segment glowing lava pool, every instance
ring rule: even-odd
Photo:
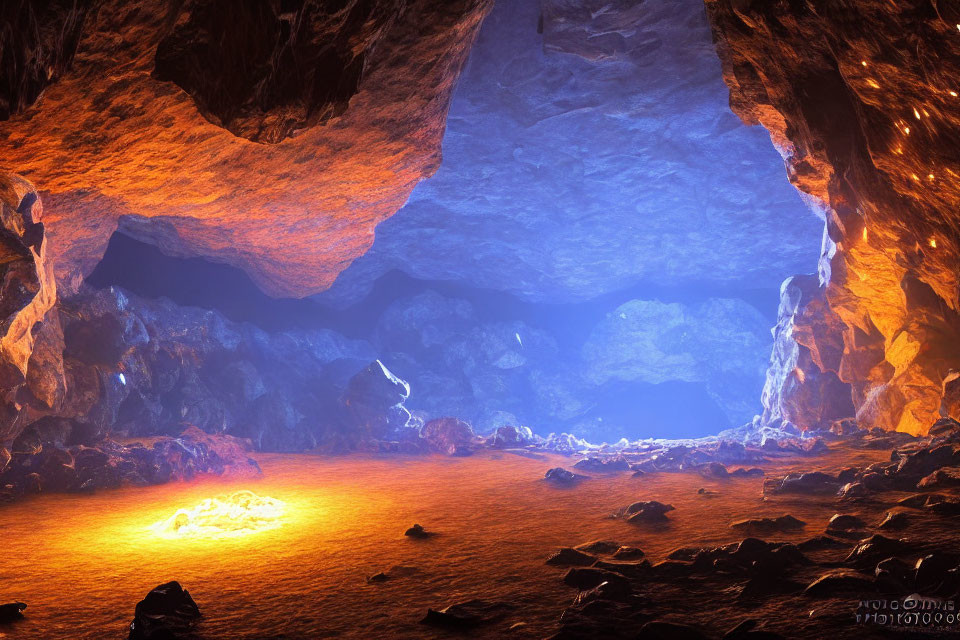
[[[742,538],[727,525],[742,517],[791,513],[808,522],[827,521],[821,506],[760,502],[761,479],[708,480],[694,474],[653,474],[637,479],[625,474],[594,478],[570,490],[554,488],[542,480],[546,468],[573,463],[560,456],[527,457],[485,452],[468,458],[283,455],[257,455],[264,472],[260,479],[217,479],[101,492],[91,495],[46,495],[0,507],[0,532],[5,554],[0,569],[0,601],[24,600],[26,620],[0,628],[0,638],[96,640],[125,637],[136,604],[155,585],[177,579],[190,591],[205,616],[197,629],[202,639],[283,640],[326,638],[448,638],[450,634],[418,624],[427,610],[474,598],[509,602],[515,609],[504,621],[472,632],[470,638],[544,638],[556,630],[559,614],[576,594],[561,582],[562,571],[543,563],[556,548],[604,538],[643,548],[653,562],[681,544],[721,544]],[[639,498],[674,503],[670,533],[645,530],[608,517],[612,511]],[[233,508],[271,511],[277,504],[256,501],[250,496],[268,497],[283,504],[282,515],[249,535],[224,535],[224,530],[249,528],[235,523],[204,530]],[[158,535],[152,523],[168,522],[186,508],[194,518],[179,521],[199,535]],[[405,539],[403,531],[416,521],[438,534],[427,540]],[[801,461],[804,466],[840,467],[856,461],[850,458]],[[365,578],[393,567],[398,577],[372,585]],[[708,501],[696,492],[702,486],[719,493]],[[812,534],[803,531],[781,537],[800,540]],[[204,501],[237,494],[222,504]],[[889,453],[873,451],[860,455],[881,458]]]
[[[250,491],[238,491],[231,494],[206,499],[194,507],[178,509],[171,517],[155,524],[151,528],[157,535],[169,538],[219,538],[243,536],[280,527],[285,509],[284,502],[272,498],[259,496]]]

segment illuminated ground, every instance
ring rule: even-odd
[[[809,523],[803,531],[767,537],[798,542],[821,534],[836,507],[833,499],[793,498],[760,499],[761,478],[707,480],[695,474],[658,473],[635,479],[628,473],[594,478],[573,489],[556,489],[541,479],[546,468],[571,462],[566,458],[531,459],[504,453],[483,453],[467,458],[332,458],[307,455],[260,455],[264,478],[253,481],[218,480],[111,491],[88,496],[47,495],[5,507],[0,532],[7,552],[1,575],[4,595],[28,602],[27,618],[12,628],[11,637],[43,639],[120,637],[129,623],[135,602],[156,585],[175,578],[190,590],[205,615],[199,629],[202,638],[428,638],[449,636],[418,623],[427,610],[474,598],[509,602],[516,608],[503,620],[470,633],[470,637],[543,638],[556,631],[559,615],[577,592],[561,582],[564,569],[543,564],[556,548],[603,538],[642,548],[654,563],[679,546],[722,544],[743,539],[728,524],[742,518],[789,513]],[[165,538],[151,530],[151,525],[213,496],[244,489],[285,502],[286,511],[279,528],[227,539]],[[760,617],[781,631],[792,628],[791,615],[736,607],[733,592],[717,591],[707,609],[685,603],[679,590],[675,620],[729,628],[747,617]],[[645,529],[608,517],[617,508],[639,499],[657,499],[675,505],[667,528]],[[770,472],[821,467],[836,470],[850,464],[889,458],[889,451],[866,451],[781,463]],[[402,532],[416,521],[439,534],[427,540],[404,539]],[[871,503],[856,508],[869,523],[881,519],[885,506]],[[395,578],[379,584],[367,584],[366,577],[398,566],[414,568],[394,571]],[[719,493],[709,498],[696,492],[702,487]],[[659,588],[658,596],[671,597],[669,588]]]

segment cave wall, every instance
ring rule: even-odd
[[[372,242],[374,225],[398,210],[416,183],[436,170],[449,100],[457,77],[491,0],[420,0],[252,2],[149,0],[91,0],[84,2],[5,2],[0,17],[4,71],[0,99],[16,103],[0,126],[1,167],[26,176],[43,190],[48,232],[58,280],[65,292],[74,292],[101,257],[116,228],[157,245],[172,255],[200,256],[242,268],[266,291],[275,296],[303,296],[321,291]],[[10,71],[20,58],[31,63]]]
[[[826,220],[817,287],[810,282],[785,286],[775,356],[764,398],[768,417],[783,417],[809,428],[851,412],[863,426],[924,433],[942,413],[956,417],[957,409],[951,400],[953,372],[960,362],[957,279],[960,256],[958,229],[960,102],[960,14],[955,3],[929,1],[762,2],[749,0],[705,0],[729,91],[731,108],[747,123],[763,123],[786,162],[790,178]]]

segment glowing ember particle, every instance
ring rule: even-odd
[[[904,131],[908,136],[910,133],[910,129],[909,127],[905,127],[904,130]]]
[[[931,173],[927,176],[929,180],[934,180],[934,175],[935,174]]]
[[[951,90],[947,92],[952,96],[957,98],[958,94],[956,91]]]
[[[873,79],[868,77],[867,82],[867,83],[870,87],[878,89],[880,88],[880,85]]]
[[[864,61],[861,61],[861,63],[863,67],[867,67],[867,63],[864,59]]]
[[[169,538],[223,538],[240,536],[276,528],[280,526],[285,507],[284,502],[268,497],[261,497],[249,491],[240,491],[229,495],[206,499],[196,506],[186,509],[178,509],[170,518],[156,523],[150,528],[158,535]]]
[[[913,173],[914,174],[911,174],[912,179],[916,181],[919,181],[919,178],[917,174]]]
[[[916,119],[920,120],[921,118],[921,116],[919,112],[915,107],[913,110]]]
[[[862,231],[862,237],[864,241],[867,241],[868,239],[868,231],[866,227],[864,227]]]
[[[932,248],[937,248],[937,243],[935,238],[931,238],[929,241],[929,246]]]

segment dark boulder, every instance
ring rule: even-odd
[[[557,485],[566,486],[572,485],[588,478],[589,477],[578,474],[576,474],[560,467],[556,467],[548,470],[545,475],[545,479],[550,482]]]
[[[498,602],[492,602],[476,599],[460,603],[454,604],[440,610],[428,609],[427,613],[420,623],[426,625],[457,630],[464,630],[495,622],[506,616],[512,608],[509,604]]]
[[[423,526],[419,524],[415,524],[404,532],[405,536],[418,539],[425,539],[434,535],[435,533],[425,530]]]
[[[794,531],[803,528],[806,523],[790,515],[785,515],[775,518],[762,518],[746,519],[732,523],[729,527],[739,530],[766,532],[781,532]]]
[[[896,531],[904,529],[909,525],[910,519],[905,512],[888,512],[885,517],[877,526],[879,529]]]
[[[146,597],[136,605],[134,618],[130,625],[129,640],[186,640],[192,637],[192,629],[201,616],[199,609],[190,594],[175,581],[157,586],[149,592]]]
[[[827,527],[827,533],[838,532],[847,532],[861,530],[867,525],[862,519],[856,516],[845,514],[835,514],[829,521]]]
[[[639,548],[628,546],[621,546],[614,552],[613,557],[619,560],[632,560],[641,558],[644,556],[644,552]]]
[[[668,519],[665,514],[675,509],[672,505],[661,503],[657,501],[639,501],[627,506],[620,510],[619,514],[630,522],[635,523],[649,523],[666,522]]]
[[[22,611],[28,606],[24,603],[20,602],[11,602],[13,603],[0,604],[0,624],[12,622],[23,618]]]
[[[775,493],[821,494],[835,494],[842,485],[836,477],[822,472],[791,473],[783,478],[779,485],[772,488]]]
[[[572,548],[561,548],[546,560],[546,564],[561,566],[590,566],[596,561],[596,557]]]
[[[575,546],[575,548],[580,551],[593,554],[604,554],[608,555],[617,551],[620,547],[618,542],[606,540],[597,540]]]
[[[408,425],[411,416],[403,404],[410,394],[409,385],[389,371],[381,361],[376,360],[350,379],[340,401],[344,414],[344,424],[341,430],[347,445],[354,445],[361,441],[373,439],[389,439],[390,435]]]
[[[875,534],[869,538],[861,540],[846,557],[845,562],[861,567],[872,566],[881,559],[903,553],[909,549],[909,544],[904,540],[891,539],[879,534]]]

